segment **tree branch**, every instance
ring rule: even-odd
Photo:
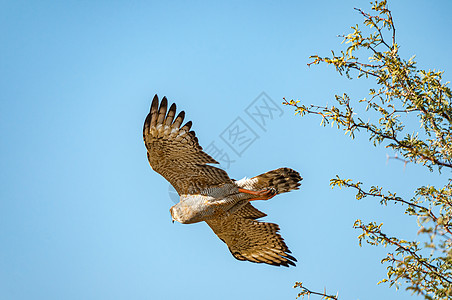
[[[307,296],[309,297],[311,294],[320,296],[323,298],[321,299],[334,300],[338,300],[338,294],[334,295],[327,295],[326,293],[326,289],[324,289],[323,293],[312,291],[307,288],[303,286],[302,282],[296,282],[294,286],[294,288],[297,288],[298,287],[302,289],[302,292],[299,293],[296,298]]]

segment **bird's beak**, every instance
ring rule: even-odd
[[[173,225],[174,223],[174,218],[172,221]]]

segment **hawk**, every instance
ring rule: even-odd
[[[180,202],[170,208],[172,220],[185,224],[205,221],[213,231],[228,247],[235,259],[280,266],[295,265],[296,259],[290,255],[290,251],[279,233],[279,226],[273,223],[263,222],[256,220],[267,215],[254,207],[250,202],[256,200],[268,200],[278,194],[284,193],[298,188],[302,179],[299,173],[289,168],[280,168],[254,177],[237,180],[231,179],[225,171],[209,164],[219,164],[216,160],[203,151],[194,132],[190,130],[192,125],[190,121],[181,126],[185,116],[184,110],[176,116],[176,104],[172,104],[169,109],[166,97],[160,103],[156,94],[151,105],[150,111],[145,120],[143,130],[143,136],[149,162],[152,169],[164,177],[176,190],[180,196]]]

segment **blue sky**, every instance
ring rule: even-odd
[[[357,246],[357,231],[352,228],[355,219],[383,222],[389,234],[415,239],[416,222],[396,206],[382,207],[371,199],[356,202],[352,191],[329,188],[329,180],[337,174],[362,181],[368,185],[378,184],[407,197],[411,196],[414,188],[423,184],[442,184],[446,178],[413,165],[385,159],[392,154],[387,148],[369,145],[365,132],[353,141],[334,128],[319,126],[320,119],[294,117],[292,109],[280,105],[283,97],[320,105],[333,102],[334,95],[346,92],[355,97],[364,97],[371,82],[363,80],[347,80],[327,66],[307,67],[309,54],[330,54],[329,49],[341,49],[339,34],[348,33],[349,27],[362,21],[352,7],[370,8],[368,1],[232,1],[228,2],[64,1],[2,1],[0,12],[0,127],[1,131],[0,190],[0,299],[294,299],[298,291],[292,288],[294,281],[303,281],[309,288],[338,293],[342,299],[409,299],[411,294],[375,284],[385,276],[385,266],[378,262],[390,249]],[[232,178],[250,177],[285,165],[298,170],[304,178],[301,189],[255,205],[268,214],[266,220],[280,224],[282,234],[299,263],[295,268],[280,268],[237,261],[206,224],[172,224],[169,209],[173,204],[168,192],[168,183],[149,167],[142,138],[142,125],[152,98],[157,93],[184,110],[205,149],[212,141],[233,159],[227,170]],[[446,70],[445,79],[450,80],[450,55],[451,1],[395,1],[391,4],[402,55],[408,58],[416,54],[420,67]],[[247,123],[258,137],[238,156],[219,136],[237,117]],[[282,110],[261,128],[245,111],[264,92]]]

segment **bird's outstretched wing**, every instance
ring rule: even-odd
[[[167,100],[164,96],[159,106],[159,100],[156,94],[152,102],[150,111],[145,120],[143,130],[143,136],[149,162],[152,168],[170,182],[179,194],[196,193],[207,187],[233,182],[224,170],[206,164],[209,163],[217,164],[219,163],[202,150],[194,131],[190,131],[192,124],[191,120],[181,127],[185,115],[184,111],[180,112],[176,118],[176,105],[173,103],[167,112]]]
[[[279,227],[277,224],[257,221],[255,220],[266,215],[258,210],[248,203],[234,214],[220,218],[207,220],[206,222],[222,241],[226,243],[230,251],[235,258],[239,260],[245,260],[257,263],[264,263],[279,266],[284,266],[295,265],[296,259],[290,255],[290,251],[279,233]]]

